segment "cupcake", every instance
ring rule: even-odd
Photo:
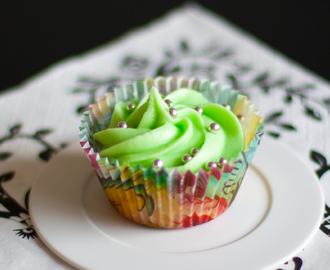
[[[213,220],[224,212],[233,201],[238,191],[245,173],[261,140],[263,126],[258,112],[247,98],[229,87],[223,86],[218,82],[203,80],[170,77],[166,78],[159,77],[126,85],[122,88],[117,88],[90,106],[89,110],[85,112],[79,132],[80,142],[96,173],[113,207],[122,215],[136,223],[159,228],[181,228],[194,226]]]

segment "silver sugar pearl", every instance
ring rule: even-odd
[[[208,170],[209,169],[216,168],[217,167],[217,163],[213,162],[209,162],[207,165]]]
[[[163,166],[163,161],[159,159],[156,159],[153,164],[155,167],[162,168]]]
[[[222,168],[223,166],[223,165],[227,164],[227,159],[225,158],[220,158],[219,162],[218,163],[218,167]]]
[[[166,99],[164,101],[169,107],[173,106],[173,103],[170,101],[172,100]]]
[[[222,104],[222,106],[229,110],[231,110],[231,109],[230,105],[226,104]]]
[[[183,156],[182,161],[186,163],[187,162],[191,160],[192,158],[192,156],[188,154],[187,154]]]
[[[178,115],[178,111],[174,108],[171,107],[169,110],[169,112],[172,117],[176,117]]]
[[[128,128],[128,126],[126,122],[124,121],[122,121],[117,124],[117,128]]]
[[[219,132],[220,126],[218,123],[213,123],[211,124],[210,125],[208,129],[211,133],[216,133],[218,130]]]
[[[133,110],[134,109],[136,105],[133,103],[131,103],[127,105],[127,109],[129,110]]]
[[[203,109],[202,108],[197,106],[198,107],[193,108],[200,114],[204,113],[203,112]]]
[[[238,120],[241,122],[245,120],[245,118],[241,115],[237,115]]]
[[[193,148],[191,151],[191,153],[193,156],[197,154],[199,151],[199,149],[197,148]]]

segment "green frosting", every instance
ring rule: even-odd
[[[118,102],[115,106],[109,128],[94,134],[94,138],[104,146],[100,152],[101,157],[108,157],[110,162],[117,159],[121,165],[129,164],[133,166],[140,164],[143,168],[151,166],[156,159],[161,159],[167,172],[176,166],[181,173],[189,169],[195,174],[200,167],[205,169],[208,162],[213,161],[217,162],[221,156],[229,160],[238,156],[239,152],[244,151],[244,136],[242,128],[238,119],[231,111],[218,104],[211,103],[201,94],[193,90],[185,88],[177,90],[162,98],[157,89],[153,87],[148,95],[143,98],[140,103],[136,100],[125,102]],[[169,107],[163,100],[169,99],[178,113],[176,117],[170,116]],[[184,162],[183,157],[187,154],[191,154],[192,148],[198,148],[199,152],[188,162]],[[217,132],[213,133],[208,130],[211,123],[217,123],[221,126]],[[125,121],[129,128],[117,128],[117,124],[121,121]],[[136,107],[131,110],[126,107],[131,103],[135,103]],[[198,106],[204,110],[201,115],[194,108]]]

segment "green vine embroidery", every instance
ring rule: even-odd
[[[7,141],[9,141],[14,139],[23,138],[33,140],[37,142],[43,146],[44,150],[39,153],[39,158],[45,161],[48,161],[51,157],[54,154],[58,152],[58,149],[57,149],[45,141],[44,137],[52,132],[52,130],[50,129],[41,129],[32,134],[27,134],[21,133],[22,124],[18,124],[9,128],[9,130],[8,134],[1,138],[0,139],[0,146]],[[0,155],[0,161],[6,160],[7,159],[12,156],[12,152],[1,152]],[[67,145],[64,143],[60,145],[60,148],[63,148]]]
[[[319,101],[312,98],[311,91],[317,87],[313,84],[307,83],[296,87],[287,76],[283,76],[279,78],[274,78],[269,71],[259,72],[253,69],[252,65],[240,62],[232,48],[227,47],[216,44],[212,44],[206,47],[199,49],[194,49],[189,45],[187,41],[181,41],[176,48],[169,48],[165,49],[163,59],[158,63],[151,64],[147,58],[139,58],[131,55],[124,57],[120,67],[118,75],[109,78],[105,80],[96,80],[86,77],[80,78],[77,82],[77,87],[72,90],[73,93],[83,92],[88,95],[88,99],[86,103],[78,107],[76,111],[79,114],[88,109],[88,105],[96,102],[97,97],[101,97],[103,92],[112,91],[115,87],[147,77],[168,76],[172,75],[205,78],[212,80],[222,78],[216,78],[219,70],[225,76],[224,79],[235,89],[248,96],[258,88],[265,94],[269,94],[273,91],[283,91],[284,95],[284,102],[289,105],[295,98],[299,99],[304,108],[305,115],[312,118],[317,121],[323,120],[321,114],[315,107],[311,107],[312,104],[326,108],[330,114],[330,98]],[[290,130],[290,127],[276,122],[275,124],[284,129]]]

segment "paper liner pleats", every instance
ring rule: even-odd
[[[148,79],[129,84],[108,93],[95,104],[90,105],[90,109],[84,113],[84,117],[81,123],[79,135],[81,146],[89,159],[112,205],[120,214],[137,223],[149,226],[163,228],[181,228],[194,226],[213,220],[224,212],[234,200],[239,189],[246,171],[255,153],[263,134],[263,127],[259,112],[247,98],[236,91],[227,86],[223,86],[218,82],[213,82],[191,78],[159,77],[155,79]],[[213,103],[228,104],[235,115],[240,118],[245,136],[245,149],[237,158],[230,161],[221,168],[214,168],[210,171],[200,170],[195,174],[189,170],[181,174],[176,168],[170,171],[153,167],[144,168],[140,166],[132,167],[128,165],[120,166],[118,161],[111,162],[106,158],[101,158],[99,152],[102,146],[93,139],[93,134],[101,130],[106,129],[110,122],[112,113],[117,102],[131,100],[136,97],[139,101],[148,93],[152,86],[157,87],[160,93],[166,95],[174,90],[186,87],[200,92]]]

